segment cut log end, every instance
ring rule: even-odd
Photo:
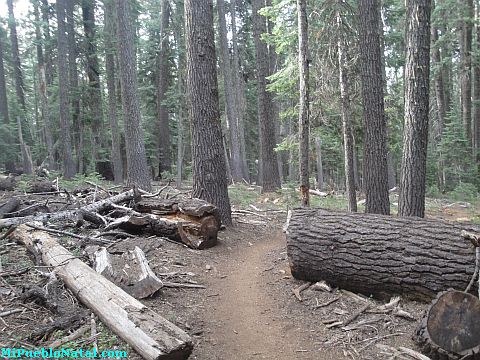
[[[416,332],[415,339],[425,353],[433,359],[480,359],[480,300],[471,294],[453,290],[449,290],[438,294],[437,298],[432,302]]]

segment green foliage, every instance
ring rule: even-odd
[[[449,193],[448,194],[449,198],[459,201],[474,201],[479,200],[479,193],[475,185],[470,183],[459,183],[455,188],[454,190]]]

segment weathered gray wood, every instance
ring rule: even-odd
[[[44,263],[55,268],[57,275],[81,302],[89,308],[116,334],[130,345],[145,359],[179,360],[189,358],[193,345],[190,336],[182,330],[147,307],[92,269],[59,244],[45,232],[39,231],[31,231],[26,225],[18,226],[12,237],[24,245],[31,251],[40,255]]]
[[[439,294],[428,309],[416,331],[414,339],[419,345],[424,353],[428,355],[432,360],[449,359],[447,360],[466,359],[464,360],[480,359],[480,300],[473,295],[458,291],[447,291]]]
[[[120,255],[113,255],[108,253],[106,248],[103,247],[94,253],[95,258],[94,265],[95,271],[101,274],[109,280],[137,299],[142,299],[151,296],[163,287],[162,281],[153,273],[143,252],[139,247],[135,247],[133,251],[128,251]]]
[[[3,219],[0,220],[0,229],[13,225],[23,224],[36,221],[44,223],[48,221],[57,221],[71,219],[76,219],[79,213],[99,212],[108,208],[111,203],[118,203],[134,199],[136,195],[134,189],[128,191],[94,203],[85,206],[78,209],[71,210],[54,213],[49,213],[36,216],[17,217],[13,218]]]
[[[450,288],[465,289],[474,271],[475,263],[475,252],[470,242],[461,236],[462,230],[478,233],[480,228],[476,226],[429,219],[394,217],[380,215],[347,213],[320,209],[294,209],[291,214],[287,230],[287,248],[292,274],[296,278],[313,282],[323,280],[336,286],[368,295],[372,294],[379,297],[388,297],[392,294],[398,294],[417,299],[430,300],[440,291]]]

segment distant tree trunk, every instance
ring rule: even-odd
[[[383,83],[379,27],[380,17],[380,0],[359,0],[358,7],[359,12],[360,46],[360,57],[363,101],[364,137],[364,153],[363,182],[366,194],[366,213],[390,214],[388,187],[387,154],[386,123],[384,105]]]
[[[353,138],[351,122],[351,114],[350,99],[349,82],[346,64],[348,61],[345,41],[340,33],[343,26],[340,13],[337,13],[337,24],[339,29],[338,52],[338,62],[341,104],[342,122],[344,146],[345,170],[345,183],[348,202],[347,208],[349,212],[357,212],[357,207],[356,194],[354,173]]]
[[[182,103],[178,104],[178,111],[177,115],[178,119],[178,126],[177,133],[178,131],[177,137],[178,135],[177,142],[177,170],[176,183],[177,189],[182,187],[183,174],[184,148],[185,147],[184,142],[184,115]],[[178,80],[178,93],[183,95],[183,88],[182,84],[183,78],[179,77]]]
[[[424,217],[425,203],[426,159],[427,155],[429,102],[430,28],[431,0],[407,0],[407,19],[406,34],[407,52],[405,70],[405,112],[402,161],[398,212],[399,216],[413,216]]]
[[[40,0],[42,5],[41,4],[42,22],[42,28],[44,40],[45,52],[45,70],[47,89],[52,85],[54,72],[53,67],[53,59],[52,52],[54,45],[51,37],[49,24],[50,20],[50,8],[48,0]]]
[[[217,0],[217,6],[219,22],[219,39],[221,58],[221,67],[223,74],[225,93],[227,116],[230,127],[231,155],[231,171],[232,179],[236,182],[241,182],[243,177],[241,151],[238,124],[238,109],[235,105],[235,95],[233,78],[232,73],[232,68],[230,64],[230,58],[228,46],[226,22],[225,17],[225,6],[223,0]]]
[[[279,189],[281,185],[276,154],[274,150],[275,145],[275,133],[272,94],[266,91],[267,83],[266,77],[269,75],[269,59],[267,46],[261,35],[267,32],[265,16],[264,17],[257,12],[265,6],[264,0],[252,0],[254,37],[256,56],[257,78],[257,94],[258,110],[259,132],[259,141],[261,149],[262,183],[262,192],[270,192]]]
[[[249,171],[246,154],[245,133],[245,113],[242,108],[244,93],[243,79],[240,78],[240,62],[237,38],[236,15],[236,0],[230,0],[230,13],[232,32],[232,46],[233,64],[232,68],[233,74],[235,109],[235,115],[237,116],[237,120],[239,136],[240,154],[242,165],[242,176],[248,183],[250,180]]]
[[[138,186],[147,191],[151,191],[151,181],[146,156],[143,130],[141,124],[141,116],[138,95],[138,89],[136,71],[136,64],[134,51],[133,30],[130,14],[129,1],[125,0],[115,0],[117,29],[119,65],[121,85],[126,147],[127,159],[127,185],[132,186]]]
[[[10,36],[12,56],[13,64],[14,68],[15,84],[15,89],[17,97],[19,104],[24,112],[26,111],[26,107],[24,89],[24,81],[19,51],[16,23],[15,17],[14,15],[13,0],[7,0],[8,12],[9,17],[8,22],[10,32]]]
[[[232,224],[226,169],[219,110],[218,89],[216,71],[216,60],[213,21],[213,5],[211,0],[186,0],[184,4],[185,14],[185,26],[187,57],[187,83],[189,98],[189,115],[191,123],[192,141],[193,176],[193,191],[192,196],[205,200],[217,206],[223,223],[228,225]]]
[[[35,29],[35,33],[37,56],[37,66],[39,87],[40,107],[44,135],[47,151],[47,169],[51,170],[55,169],[53,141],[51,122],[48,100],[45,59],[42,46],[43,42],[40,26],[40,16],[38,7],[39,3],[35,0],[34,5]]]
[[[310,206],[309,190],[310,186],[309,179],[309,134],[310,118],[309,105],[309,70],[308,33],[307,10],[307,0],[297,0],[298,30],[298,39],[299,43],[298,47],[299,67],[299,91],[300,95],[299,108],[299,151],[300,173],[300,181],[301,203],[304,208]]]
[[[1,121],[5,127],[4,134],[5,132],[5,137],[3,140],[8,148],[11,147],[13,142],[9,127],[10,127],[10,123],[8,107],[8,103],[5,72],[3,57],[4,57],[4,50],[3,38],[0,32],[0,116],[2,117]],[[15,169],[15,165],[11,158],[9,158],[11,154],[7,153],[6,152],[5,167],[8,172],[13,172]]]
[[[87,64],[86,71],[88,79],[88,90],[86,99],[91,112],[93,141],[93,152],[94,168],[97,169],[96,165],[98,161],[102,160],[100,154],[105,142],[103,135],[104,131],[102,101],[102,96],[100,80],[100,71],[96,45],[95,12],[95,0],[82,0],[82,15],[86,46],[86,60]]]
[[[113,0],[105,0],[105,13],[104,17],[105,25],[104,29],[105,37],[104,37],[106,53],[105,58],[105,62],[106,78],[108,94],[109,118],[110,122],[112,139],[111,156],[114,173],[114,181],[117,185],[123,183],[123,163],[121,155],[120,132],[117,115],[116,89],[115,80],[115,47],[114,40],[115,36],[114,7]]]
[[[474,13],[473,0],[464,0],[464,5],[466,10],[466,14],[462,14],[463,18],[461,22],[462,26],[462,30],[460,34],[460,60],[461,66],[460,75],[462,116],[465,136],[470,146],[472,146],[472,64],[472,39],[473,21]]]
[[[322,155],[321,144],[321,140],[319,136],[315,137],[316,158],[317,172],[317,188],[320,190],[324,189],[323,188],[323,176],[324,178],[323,171]]]
[[[23,163],[23,173],[28,175],[32,175],[33,173],[33,165],[31,156],[30,147],[24,142],[22,130],[22,125],[20,117],[18,115],[17,120],[17,125],[18,135],[21,151]]]
[[[479,23],[480,19],[480,5],[477,1],[476,8],[476,20],[475,24],[476,38],[476,56],[474,70],[474,105],[475,103],[474,122],[473,127],[474,131],[473,136],[474,142],[474,156],[478,165],[480,165],[480,53],[480,27]]]
[[[77,169],[80,174],[85,173],[85,161],[83,141],[83,127],[82,120],[80,117],[80,94],[78,80],[77,57],[78,50],[75,35],[75,27],[74,10],[76,2],[75,0],[65,0],[66,12],[66,24],[68,47],[68,62],[69,84],[69,93],[70,111],[73,127],[73,137],[77,160]],[[95,150],[92,146],[92,150],[95,151]]]
[[[169,114],[167,106],[164,103],[170,80],[170,69],[168,61],[169,53],[169,38],[170,6],[168,0],[161,0],[161,12],[160,35],[160,50],[157,57],[158,67],[157,105],[158,127],[159,132],[158,137],[159,178],[164,171],[171,172],[171,142],[170,137]]]
[[[298,157],[296,156],[296,152],[293,146],[290,146],[289,155],[288,154],[289,174],[289,180],[292,182],[296,182],[299,180],[298,177],[298,167],[296,162],[298,161]],[[289,118],[288,123],[288,131],[289,143],[290,143],[297,137],[297,133],[295,127],[295,121],[291,118]]]
[[[65,179],[71,179],[76,173],[74,163],[72,157],[71,137],[70,128],[70,119],[68,105],[68,80],[67,57],[67,48],[68,50],[65,21],[65,0],[57,0],[56,4],[57,22],[57,35],[58,65],[58,77],[59,99],[59,113],[61,132],[61,136],[60,141],[62,145],[63,153],[63,175]]]

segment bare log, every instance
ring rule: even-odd
[[[295,278],[312,282],[324,280],[333,285],[356,292],[388,299],[393,294],[401,294],[405,297],[423,300],[431,300],[440,291],[452,288],[461,290],[465,289],[474,271],[475,252],[470,242],[460,235],[462,230],[478,233],[478,226],[429,219],[393,217],[370,214],[347,213],[320,209],[294,209],[287,228],[287,248],[292,274]]]
[[[33,222],[40,222],[45,223],[49,221],[57,221],[71,219],[76,219],[80,214],[96,212],[102,211],[108,208],[111,203],[119,203],[131,200],[137,196],[133,189],[128,191],[94,203],[85,206],[78,209],[63,211],[55,213],[48,213],[36,216],[17,217],[5,219],[0,219],[0,229],[11,226]]]
[[[439,294],[427,311],[416,331],[415,339],[425,354],[429,355],[432,360],[453,360],[462,359],[469,360],[480,359],[480,300],[473,295],[458,291],[447,291]]]
[[[0,219],[1,219],[6,215],[17,210],[21,203],[17,198],[12,198],[7,201],[7,202],[0,206]]]
[[[130,345],[145,359],[179,360],[188,358],[193,347],[191,338],[184,331],[160,316],[76,258],[68,251],[47,234],[41,231],[29,231],[28,226],[19,226],[13,235],[16,240],[24,245],[32,252],[40,254],[45,264],[56,268],[57,275],[82,303],[92,310],[111,330]]]
[[[163,287],[162,281],[153,273],[143,252],[138,246],[132,251],[128,251],[119,256],[113,255],[108,253],[106,248],[103,247],[94,253],[95,258],[94,265],[95,270],[137,299],[141,299],[151,296]]]

